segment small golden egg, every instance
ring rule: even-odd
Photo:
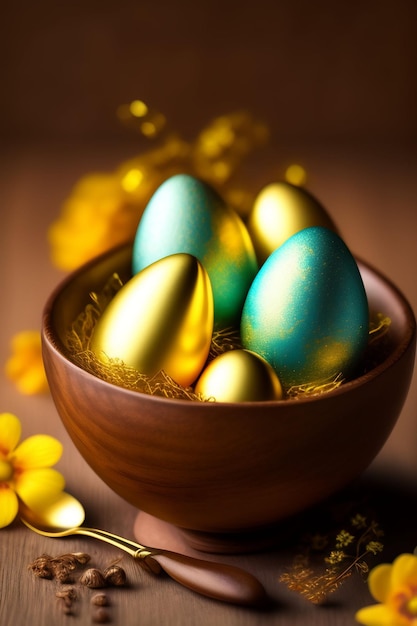
[[[281,399],[283,394],[281,384],[275,372],[268,362],[252,351],[241,349],[227,351],[212,360],[203,371],[195,387],[195,392],[201,395],[203,399],[211,399],[221,402],[240,402],[277,400]]]
[[[337,232],[337,228],[324,208],[315,197],[303,188],[282,181],[270,184],[263,188],[256,198],[248,219],[247,227],[256,251],[258,261],[261,265],[274,250],[281,246],[290,236],[305,228],[312,226],[323,226]]]

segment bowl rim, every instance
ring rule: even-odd
[[[371,264],[356,255],[354,257],[357,263],[372,274],[392,291],[403,312],[406,322],[404,326],[404,336],[392,352],[380,363],[360,376],[347,381],[335,389],[322,394],[300,397],[274,400],[239,402],[226,402],[218,401],[198,402],[185,399],[178,399],[168,398],[126,388],[104,380],[85,370],[72,361],[67,355],[61,340],[57,337],[52,320],[55,303],[63,291],[79,276],[105,259],[114,255],[118,252],[131,247],[133,242],[129,241],[113,247],[88,261],[71,272],[58,283],[52,291],[46,301],[42,312],[41,329],[42,342],[46,342],[49,348],[55,352],[68,366],[102,384],[119,390],[123,393],[137,397],[143,397],[154,402],[163,404],[167,403],[190,407],[190,405],[197,404],[200,410],[211,410],[213,406],[243,407],[248,406],[260,408],[274,406],[307,405],[312,402],[325,401],[347,393],[353,388],[359,388],[389,369],[396,364],[415,341],[416,337],[416,319],[410,304],[401,290],[385,275]]]

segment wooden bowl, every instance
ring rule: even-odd
[[[130,276],[131,245],[126,245],[101,256],[69,276],[52,294],[45,307],[42,332],[44,361],[52,395],[59,414],[76,447],[95,472],[117,493],[146,514],[183,530],[189,540],[202,549],[217,551],[226,545],[239,545],[236,536],[260,532],[334,493],[361,473],[372,461],[388,437],[399,415],[407,394],[413,370],[415,347],[415,319],[408,302],[393,284],[365,263],[358,261],[366,288],[371,311],[380,312],[392,319],[385,341],[385,350],[371,370],[327,394],[301,399],[247,403],[207,403],[167,399],[128,390],[105,382],[72,363],[64,346],[65,334],[71,323],[88,302],[90,291],[100,291],[113,272],[118,272],[123,281]]]

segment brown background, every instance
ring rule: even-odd
[[[166,114],[173,124],[184,131],[199,129],[209,117],[243,107],[268,121],[277,139],[305,140],[415,141],[417,132],[417,4],[412,0],[294,1],[200,0],[87,0],[83,2],[23,1],[8,4],[2,11],[2,35],[0,39],[0,57],[3,63],[0,132],[4,141],[48,140],[125,139],[125,133],[115,120],[114,113],[118,105],[140,97]]]

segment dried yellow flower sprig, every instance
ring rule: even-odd
[[[365,516],[357,513],[350,521],[350,528],[338,530],[330,548],[330,537],[326,535],[313,535],[303,551],[296,556],[290,569],[281,575],[279,580],[285,584],[290,589],[298,593],[314,604],[323,604],[331,593],[335,592],[348,577],[355,571],[365,576],[370,569],[366,559],[371,556],[375,556],[383,550],[383,545],[380,540],[384,534],[375,520],[368,522]],[[311,563],[311,558],[314,553],[323,552],[323,548],[328,548],[319,571]]]

